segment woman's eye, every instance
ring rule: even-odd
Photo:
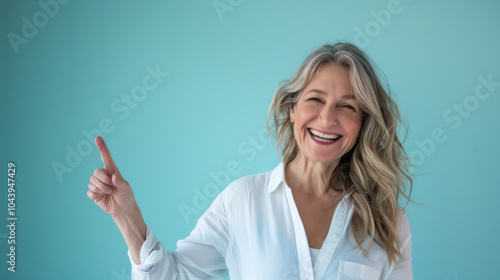
[[[355,111],[355,108],[351,105],[346,105],[348,104],[344,105],[339,106],[345,108]]]
[[[322,101],[318,98],[309,98],[308,101],[313,101],[320,102]]]

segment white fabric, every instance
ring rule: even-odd
[[[311,260],[313,267],[314,268],[315,263],[320,251],[320,249],[310,248],[310,252]]]
[[[303,280],[338,279],[357,279],[412,280],[411,249],[411,235],[408,219],[402,210],[399,216],[398,229],[402,244],[402,258],[395,264],[389,266],[385,252],[378,244],[373,242],[365,257],[356,247],[348,226],[354,209],[347,194],[337,207],[333,216],[328,234],[313,265],[305,231],[291,192],[284,179],[284,166],[281,162],[274,170],[259,174],[241,178],[233,182],[217,196],[211,205],[198,221],[194,229],[186,239],[177,242],[177,250],[170,252],[166,251],[160,242],[155,242],[155,237],[148,227],[146,242],[141,250],[141,264],[137,265],[128,252],[132,267],[132,279],[190,279],[223,279],[229,274],[231,280],[299,279]],[[142,252],[151,252],[147,256]]]

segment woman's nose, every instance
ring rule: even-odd
[[[321,111],[320,114],[320,119],[325,126],[328,127],[337,125],[338,121],[337,116],[335,109],[328,106],[324,106]]]

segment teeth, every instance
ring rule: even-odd
[[[335,140],[339,138],[340,136],[341,135],[331,134],[325,134],[320,132],[313,129],[309,129],[310,132],[315,136],[316,136],[327,139],[331,140]],[[330,142],[328,141],[322,141],[325,142]],[[317,140],[320,141],[322,140]]]
[[[324,142],[329,143],[335,141],[333,140],[321,138],[313,135],[311,136],[316,140],[320,142]]]

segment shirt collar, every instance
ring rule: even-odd
[[[276,168],[272,171],[268,187],[268,193],[271,193],[275,191],[278,187],[284,180],[284,166],[283,162],[280,162]]]

